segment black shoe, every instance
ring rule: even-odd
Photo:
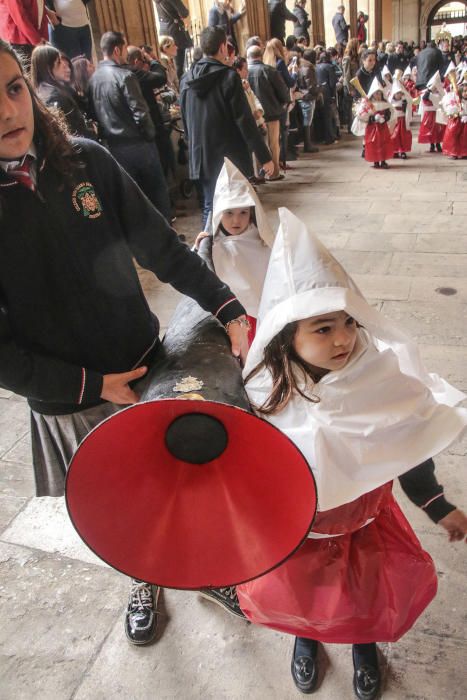
[[[246,618],[240,607],[235,586],[223,588],[203,589],[199,591],[202,596],[221,606],[228,612],[233,615],[246,620]]]
[[[374,700],[377,696],[380,690],[381,680],[377,659],[376,644],[365,644],[361,645],[353,645],[352,650],[353,663],[354,667],[353,686],[355,694],[359,700]]]
[[[433,153],[434,153],[436,149],[435,150],[435,145],[436,144],[432,143],[430,145],[430,151],[428,152]]]
[[[318,645],[316,641],[309,639],[296,637],[291,664],[291,671],[292,677],[296,686],[303,694],[312,694],[316,688],[318,677],[317,652]]]
[[[441,143],[436,143],[436,149],[438,153],[442,153],[442,147]]]
[[[365,158],[365,146],[362,147],[361,157],[364,158]]]
[[[393,158],[395,159],[399,159],[397,158],[402,157],[402,153],[401,155],[398,153],[394,153]]]
[[[133,579],[125,619],[125,632],[128,639],[132,644],[139,645],[145,645],[152,641],[156,633],[157,623],[157,602],[160,591],[160,587]]]
[[[389,169],[389,164],[385,161],[381,161],[380,167],[383,169]]]
[[[407,154],[404,152],[403,152],[400,154],[400,158],[404,160],[408,159],[407,158]]]
[[[375,162],[373,165],[373,166],[375,169],[379,169],[381,166],[379,162]]]

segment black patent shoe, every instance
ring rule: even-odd
[[[291,664],[291,671],[292,677],[297,688],[304,694],[310,694],[315,691],[318,679],[317,651],[318,645],[316,641],[309,639],[296,637]]]
[[[160,592],[160,588],[151,584],[132,579],[127,611],[125,617],[125,633],[127,638],[132,644],[139,645],[144,645],[150,643],[155,637],[157,626],[157,602]]]
[[[355,644],[352,650],[354,669],[353,686],[356,697],[360,700],[374,700],[379,694],[381,683],[381,678],[376,655],[376,645],[369,645],[356,645],[369,647],[370,654],[363,652],[356,653]]]
[[[430,149],[429,151],[430,153],[434,153],[436,149],[434,143],[431,143],[430,145]]]
[[[230,586],[232,587],[205,589],[200,589],[199,593],[204,597],[222,607],[230,614],[247,620],[240,607],[235,586]]]
[[[442,147],[441,143],[436,143],[436,149],[438,153],[442,153]]]

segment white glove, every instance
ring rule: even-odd
[[[381,124],[385,123],[385,119],[383,115],[379,114],[378,113],[375,117],[375,121],[376,121]]]
[[[467,115],[465,115],[461,117],[461,121],[464,125],[465,124],[467,123]]]

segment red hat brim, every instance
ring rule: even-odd
[[[286,436],[269,423],[240,408],[221,403],[196,400],[163,399],[134,405],[114,415],[95,428],[80,445],[72,461],[67,475],[66,498],[70,518],[83,540],[102,559],[116,569],[134,578],[166,587],[185,589],[228,586],[256,578],[282,563],[301,545],[310,530],[316,511],[316,490],[313,475],[302,453]],[[203,464],[194,464],[175,457],[167,446],[166,433],[176,419],[189,413],[216,418],[226,428],[227,444],[221,455]],[[200,435],[199,440],[209,442],[209,435]]]

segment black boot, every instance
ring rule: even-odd
[[[430,153],[434,153],[436,149],[435,150],[435,145],[436,144],[432,143],[430,145]]]
[[[442,147],[441,143],[436,143],[436,148],[438,153],[442,153]]]
[[[376,161],[377,162],[374,162],[373,166],[375,169],[379,169],[381,166],[380,167],[380,162]]]
[[[291,669],[292,677],[296,686],[303,694],[312,694],[316,688],[318,677],[317,654],[318,645],[317,641],[311,639],[296,637],[291,664]]]
[[[375,643],[369,644],[354,644],[352,648],[352,653],[354,669],[353,686],[355,694],[359,700],[374,700],[377,696],[380,690],[381,680],[378,664],[377,653],[377,648]]]

